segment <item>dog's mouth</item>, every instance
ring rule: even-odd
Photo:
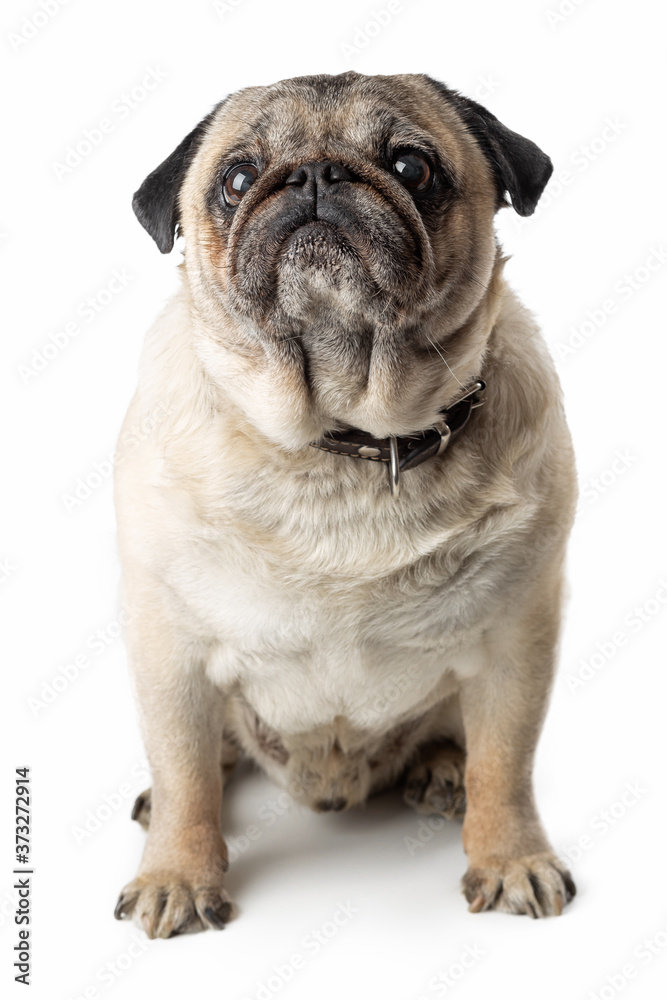
[[[334,266],[341,262],[342,258],[355,252],[350,240],[338,226],[325,220],[314,219],[296,228],[285,241],[281,256],[283,261],[305,267],[312,266]]]
[[[307,321],[311,327],[317,313],[322,319],[324,308],[333,309],[335,313],[356,307],[365,300],[372,301],[376,288],[349,233],[339,223],[321,219],[311,219],[298,225],[283,240],[276,262],[276,298],[285,316],[296,321]]]

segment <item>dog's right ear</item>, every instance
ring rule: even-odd
[[[492,168],[499,195],[499,206],[508,203],[504,200],[506,191],[510,196],[512,205],[519,215],[526,216],[533,214],[539,199],[553,171],[553,165],[549,157],[533,142],[503,125],[488,109],[426,75],[426,80],[454,107],[471,135],[476,139]]]
[[[139,221],[153,239],[162,253],[168,253],[172,250],[175,236],[180,220],[178,200],[182,184],[189,167],[219,106],[218,104],[182,141],[172,153],[154,170],[148,176],[134,195],[132,203],[133,209]]]

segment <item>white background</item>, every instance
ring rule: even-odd
[[[377,998],[415,1000],[440,996],[541,998],[658,997],[667,981],[667,911],[664,864],[665,681],[663,648],[667,571],[664,531],[664,286],[667,228],[664,207],[664,34],[649,0],[564,3],[516,0],[461,3],[407,0],[370,41],[357,33],[385,3],[240,1],[226,12],[203,0],[71,0],[27,38],[37,2],[4,3],[1,17],[4,171],[0,214],[4,360],[1,377],[3,458],[0,607],[5,625],[0,861],[0,975],[15,996],[26,994],[13,980],[13,768],[33,768],[33,998],[198,996],[204,998]],[[134,795],[147,784],[122,640],[115,638],[119,571],[108,465],[88,497],[68,511],[64,500],[111,455],[133,386],[144,331],[177,285],[177,253],[163,258],[130,212],[132,191],[219,99],[239,87],[307,73],[344,71],[351,67],[367,74],[424,71],[481,100],[509,126],[540,143],[557,167],[538,214],[527,222],[505,209],[497,220],[502,243],[512,259],[505,272],[542,324],[561,373],[583,491],[569,559],[570,592],[559,672],[536,766],[537,799],[556,849],[571,856],[580,894],[562,918],[536,922],[497,914],[469,915],[458,885],[466,866],[457,823],[435,832],[391,795],[347,815],[317,816],[294,808],[270,826],[260,809],[280,793],[257,774],[232,783],[225,805],[225,835],[239,839],[253,825],[260,835],[232,866],[227,880],[241,914],[224,932],[146,943],[138,931],[111,918],[118,891],[135,873],[145,834],[128,819]],[[105,117],[112,123],[102,142],[59,179],[54,166]],[[72,321],[80,331],[37,373],[35,355]],[[164,78],[132,108],[120,106],[151,68]],[[115,269],[131,277],[109,304],[104,291]],[[272,978],[297,953],[303,964],[285,983]],[[357,911],[331,933],[339,902]],[[80,311],[89,295],[102,307],[91,322]],[[309,934],[323,927],[330,935],[316,951]],[[77,656],[88,665],[61,673]]]

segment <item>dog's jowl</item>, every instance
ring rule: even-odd
[[[138,876],[121,892],[115,915],[136,918],[151,937],[224,926],[233,909],[224,889],[227,852],[219,818],[224,784],[240,756],[253,758],[294,797],[318,811],[350,809],[380,790],[399,783],[408,805],[427,815],[461,816],[469,867],[462,884],[470,908],[543,916],[559,913],[575,892],[572,879],[551,848],[536,811],[530,773],[556,662],[564,552],[575,505],[573,459],[557,379],[535,322],[505,283],[493,215],[505,205],[523,215],[532,214],[552,170],[548,156],[481,106],[422,74],[379,77],[347,74],[299,78],[241,91],[223,100],[146,179],[133,198],[136,215],[163,254],[183,235],[182,287],[147,335],[137,389],[122,431],[115,485],[125,602],[132,610],[126,637],[154,785],[137,800],[134,815],[149,831]],[[130,431],[149,426],[139,442]]]

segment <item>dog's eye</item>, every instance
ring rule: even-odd
[[[393,161],[393,169],[405,187],[412,191],[423,191],[430,187],[433,177],[433,171],[428,161],[418,154],[407,152],[397,154]]]
[[[223,192],[226,203],[231,206],[237,206],[257,178],[259,171],[253,164],[246,163],[235,166],[227,175],[224,181]]]

